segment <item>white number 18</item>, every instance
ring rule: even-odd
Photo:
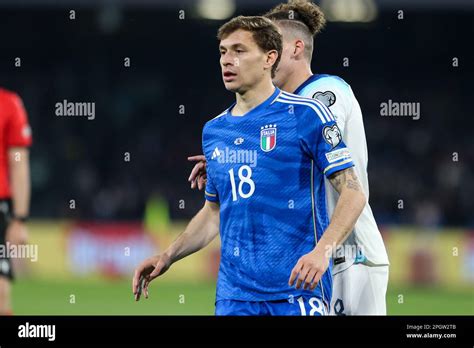
[[[248,165],[244,165],[239,168],[238,173],[239,180],[238,191],[239,196],[245,199],[251,197],[255,190],[255,182],[251,179],[252,173],[251,169]],[[237,198],[236,185],[234,175],[234,170],[232,169],[228,171],[230,176],[230,180],[232,189],[232,195],[233,201],[236,201],[238,197]],[[246,193],[243,192],[243,185],[247,183],[250,187],[249,191]],[[244,170],[246,171],[246,176],[243,175]]]
[[[324,308],[324,306],[321,300],[315,297],[311,297],[308,302],[310,306],[310,310],[309,314],[310,316],[314,316],[316,312],[320,314],[322,316],[326,314]],[[302,316],[306,316],[307,314],[303,297],[301,297],[297,299],[300,307],[301,313]]]

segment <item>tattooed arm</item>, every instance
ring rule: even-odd
[[[296,288],[314,289],[327,268],[334,249],[338,245],[342,243],[350,234],[366,203],[366,197],[362,190],[361,186],[353,168],[350,168],[334,173],[329,179],[332,185],[340,195],[332,217],[328,227],[314,249],[309,253],[301,257],[293,269],[289,281],[289,285],[292,286],[296,280]]]
[[[356,174],[353,168],[349,168],[335,173],[329,177],[329,181],[335,189],[340,195],[338,200],[329,225],[321,240],[326,236],[327,240],[338,245],[345,241],[353,229],[355,224],[361,213],[366,203],[366,197],[363,191]]]

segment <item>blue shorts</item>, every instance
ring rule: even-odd
[[[249,301],[227,300],[218,300],[216,303],[215,315],[222,316],[307,316],[319,316],[328,315],[327,306],[319,297],[298,297],[288,299],[272,301]]]

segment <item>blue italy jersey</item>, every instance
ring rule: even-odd
[[[325,105],[319,101],[283,92],[277,88],[269,98],[243,116],[232,116],[231,112],[233,105],[223,113],[206,123],[203,132],[203,149],[207,162],[207,182],[205,196],[208,201],[220,203],[221,260],[217,285],[217,300],[226,299],[249,301],[267,301],[285,299],[300,296],[317,296],[330,303],[332,284],[330,266],[314,292],[287,286],[291,271],[300,257],[312,250],[328,225],[324,177],[353,166],[349,152],[342,141],[340,132],[331,113]]]

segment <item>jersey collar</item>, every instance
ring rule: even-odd
[[[227,120],[231,122],[237,122],[244,119],[247,119],[247,115],[248,116],[252,114],[258,114],[264,111],[268,106],[272,104],[275,99],[280,95],[281,91],[279,88],[275,87],[275,90],[269,98],[268,98],[260,104],[256,106],[245,114],[240,116],[234,116],[231,114],[231,110],[232,110],[236,103],[235,101],[227,110],[226,115]]]
[[[295,94],[299,94],[306,86],[324,76],[321,74],[315,74],[313,75],[312,75],[305,81],[293,92],[291,93]]]

